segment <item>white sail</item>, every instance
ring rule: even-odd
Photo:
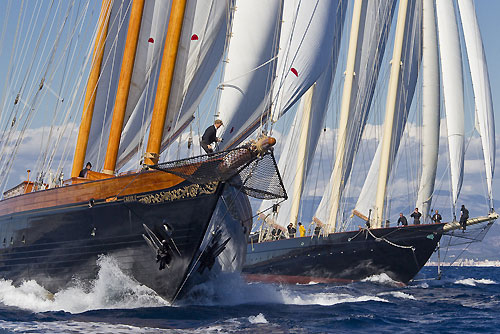
[[[218,109],[219,117],[224,123],[224,130],[222,148],[226,148],[240,142],[250,134],[260,123],[259,119],[266,111],[268,97],[274,75],[279,38],[279,33],[282,11],[281,0],[256,0],[250,1],[238,0],[235,4],[231,35],[224,72],[223,82],[220,86],[221,90]]]
[[[289,109],[320,76],[325,70],[331,60],[332,49],[334,45],[334,40],[340,40],[347,1],[331,0],[288,0],[283,2],[283,20],[281,27],[278,62],[272,100],[273,119],[276,120]]]
[[[476,109],[476,119],[478,131],[481,137],[485,164],[486,180],[488,191],[488,196],[490,203],[490,208],[493,208],[492,186],[495,164],[495,140],[494,117],[491,92],[486,60],[479,27],[476,16],[474,5],[471,0],[459,0],[458,2],[469,63],[474,93]]]
[[[95,93],[96,98],[85,161],[91,161],[94,168],[98,170],[102,169],[104,162],[112,115],[120,72],[127,31],[128,22],[130,14],[131,0],[122,0],[120,1],[114,1],[112,6],[109,20],[108,33],[106,40],[102,65],[97,88]]]
[[[293,213],[294,217],[292,217],[292,209],[293,203],[299,202],[302,195],[303,186],[311,166],[327,110],[333,81],[333,71],[337,56],[328,64],[330,64],[314,86],[314,92],[310,98],[306,98],[308,92],[302,98],[291,127],[286,138],[284,147],[279,160],[278,165],[288,197],[288,200],[282,203],[275,222],[282,226],[286,226],[291,222],[295,224],[297,219],[296,212]],[[259,211],[263,211],[272,206],[273,201],[262,201]],[[305,153],[301,159],[296,156],[300,146]]]
[[[396,2],[392,0],[375,0],[373,1],[362,1],[361,14],[357,43],[357,49],[351,90],[348,115],[344,134],[338,133],[336,159],[334,168],[324,195],[315,213],[316,217],[326,224],[333,214],[335,220],[343,191],[350,175],[351,169],[367,119],[375,89],[388,37],[388,31],[390,27]],[[338,148],[343,139],[343,147]]]
[[[450,165],[452,196],[452,200],[453,208],[455,208],[462,184],[463,177],[464,157],[464,111],[462,65],[462,60],[460,46],[459,35],[454,8],[452,0],[438,0],[436,3],[436,10],[438,26],[443,91],[444,103],[446,114],[448,137],[448,148],[450,160]]]
[[[331,56],[333,47],[340,39],[347,2],[323,0],[305,1],[283,1],[283,13],[277,4],[269,7],[262,16],[258,14],[266,2],[251,1],[242,6],[238,4],[234,19],[233,35],[230,42],[229,51],[220,103],[220,118],[226,123],[223,147],[232,147],[240,142],[260,125],[260,119],[264,120],[268,117],[270,109],[274,110],[276,119],[289,109],[320,76],[325,71]],[[242,9],[250,9],[252,21],[247,17],[243,27],[236,20],[243,18]],[[272,24],[261,24],[263,20],[275,20],[282,12],[283,20]],[[243,41],[237,37],[235,31],[240,31],[246,29]],[[256,57],[260,60],[244,63],[242,58]],[[259,47],[260,43],[274,42],[269,50],[270,44]],[[254,34],[268,37],[248,38]],[[272,16],[270,10],[277,10]],[[255,27],[248,32],[248,26]],[[266,27],[272,30],[260,31]],[[277,78],[272,82],[275,74]],[[271,84],[273,90],[270,94]],[[249,41],[256,43],[251,45]],[[232,115],[237,112],[237,116]]]
[[[408,114],[415,90],[420,62],[421,52],[421,31],[422,7],[420,1],[412,0],[408,2],[408,6],[403,43],[401,69],[399,73],[398,86],[396,95],[395,112],[395,117],[391,133],[392,135],[391,148],[387,171],[389,176],[398,150],[399,146],[407,120]],[[366,216],[369,216],[369,210],[374,208],[377,187],[372,185],[378,183],[377,177],[380,167],[381,143],[380,143],[371,165],[365,182],[355,207],[355,210]],[[372,217],[376,214],[374,211]]]
[[[162,151],[191,121],[196,108],[220,62],[223,53],[226,33],[227,1],[223,0],[213,0],[211,1],[190,1],[187,6],[180,43],[178,60],[176,64],[162,143]],[[126,161],[140,150],[144,134],[150,123],[153,99],[152,95],[156,89],[157,78],[159,71],[159,63],[155,59],[161,55],[155,55],[153,65],[146,69],[145,73],[148,77],[149,87],[143,86],[141,99],[134,106],[134,112],[123,130],[120,146],[118,162],[118,168],[124,165]],[[162,49],[165,38],[163,33],[160,38],[153,39],[157,49]],[[163,10],[158,12],[154,9],[162,23],[166,24]],[[157,25],[153,19],[153,28]],[[151,62],[150,57],[145,60]]]
[[[423,68],[422,72],[423,76],[422,131],[422,169],[416,206],[423,213],[424,222],[429,213],[435,181],[438,157],[439,141],[440,113],[440,87],[436,24],[434,0],[424,0],[423,3]]]

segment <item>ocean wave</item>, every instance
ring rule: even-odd
[[[231,273],[233,274],[222,274],[217,279],[206,282],[195,287],[187,294],[187,298],[179,301],[179,305],[231,305],[254,304],[274,304],[297,305],[322,305],[326,306],[344,303],[350,303],[371,301],[382,302],[389,302],[381,297],[367,295],[355,296],[343,293],[325,292],[315,293],[296,290],[292,286],[263,283],[246,283],[239,274]]]
[[[496,284],[498,283],[494,281],[489,279],[483,279],[465,278],[467,279],[463,279],[455,281],[455,284],[458,284],[470,286],[477,286],[477,284],[482,284],[487,285]]]
[[[411,300],[415,300],[415,297],[409,294],[399,291],[389,291],[391,292],[387,292],[379,293],[378,296],[383,296],[388,295],[392,296],[396,298],[407,299]]]
[[[268,323],[268,322],[265,317],[262,313],[260,313],[256,316],[249,316],[248,319],[250,323],[255,324],[264,324]]]
[[[163,329],[143,327],[138,327],[129,325],[117,324],[111,324],[99,322],[62,321],[46,322],[9,322],[0,320],[0,327],[10,333],[38,333],[42,334],[61,333],[68,333],[81,334],[92,333],[144,333],[169,333]],[[175,333],[179,333],[177,330]]]
[[[378,302],[389,302],[388,300],[381,298],[377,296],[363,295],[359,296],[353,296],[348,294],[330,293],[323,293],[301,294],[294,292],[287,291],[283,291],[284,301],[285,299],[285,304],[298,305],[317,305],[328,306],[345,303],[352,303],[373,301]]]
[[[360,281],[364,282],[368,282],[394,286],[400,286],[403,284],[402,283],[395,281],[388,276],[387,274],[383,273],[378,275],[372,275]]]
[[[61,310],[72,313],[80,313],[85,311],[97,309],[130,308],[164,306],[169,304],[149,288],[139,283],[121,271],[114,259],[108,256],[101,256],[98,260],[99,271],[96,279],[89,282],[83,282],[76,279],[66,288],[53,294],[45,289],[34,280],[24,281],[20,286],[14,286],[10,280],[0,279],[0,302],[8,306],[13,306],[37,312],[54,311]]]

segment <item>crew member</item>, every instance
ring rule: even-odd
[[[292,223],[290,223],[287,227],[288,233],[290,238],[294,238],[295,237],[296,229],[294,228]]]
[[[88,171],[91,170],[92,166],[93,165],[89,162],[88,161],[84,169],[81,170],[78,176],[79,177],[86,178],[87,176]]]
[[[397,222],[398,227],[401,222],[402,227],[403,226],[407,226],[408,224],[406,217],[402,214],[404,213],[400,213],[400,215]]]
[[[431,218],[434,223],[441,223],[442,217],[438,212],[438,210],[435,210],[435,213]]]
[[[214,121],[214,125],[209,126],[205,131],[202,137],[201,142],[201,146],[207,154],[210,154],[214,152],[213,148],[212,143],[221,141],[221,138],[216,138],[216,133],[217,129],[224,123],[219,119],[218,119]]]
[[[298,223],[299,227],[299,231],[300,237],[304,237],[306,232],[305,228],[302,224],[301,222]]]
[[[415,208],[414,212],[410,215],[414,220],[414,225],[416,225],[420,224],[420,218],[422,214],[418,211],[418,208]]]
[[[469,217],[469,213],[468,208],[467,210],[463,204],[461,207],[460,225],[462,226],[463,233],[466,229],[466,224]]]

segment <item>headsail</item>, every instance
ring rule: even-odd
[[[290,108],[320,76],[325,71],[331,56],[334,45],[338,43],[341,34],[347,1],[337,1],[321,0],[307,1],[283,1],[283,12],[278,4],[268,5],[265,14],[255,14],[264,6],[253,1],[237,7],[234,19],[233,36],[230,42],[228,58],[220,101],[220,117],[226,124],[224,135],[224,148],[236,145],[253,132],[269,115],[271,110],[277,119]],[[243,17],[242,11],[248,6],[254,21],[247,23],[239,29],[238,19]],[[270,45],[265,45],[263,52],[257,45],[249,45],[255,39],[261,43],[272,43],[273,48],[269,49]],[[263,24],[263,20],[275,20],[277,15],[282,15],[282,22],[274,22],[274,26],[267,23]],[[260,58],[257,61],[247,64],[240,63],[244,57]],[[246,31],[242,41],[238,40],[236,35],[242,28]],[[248,34],[255,34],[266,38],[248,38]],[[247,26],[255,27],[248,32]],[[269,26],[265,31],[261,31],[266,25]],[[277,12],[270,16],[270,10]],[[245,104],[246,99],[253,102]],[[255,98],[250,95],[258,93]],[[233,115],[237,110],[238,116]]]
[[[478,124],[478,131],[481,137],[484,157],[489,204],[491,210],[493,207],[492,181],[494,173],[495,163],[495,138],[494,117],[491,92],[484,49],[473,3],[471,0],[459,0],[458,2],[469,63],[473,86],[476,110],[476,120]]]

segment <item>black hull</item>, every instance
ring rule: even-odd
[[[373,275],[385,273],[392,279],[406,284],[416,275],[429,259],[435,249],[442,235],[443,224],[429,224],[404,227],[384,228],[367,230],[333,233],[326,237],[307,237],[288,239],[257,243],[250,243],[247,250],[246,263],[243,271],[248,280],[293,283],[324,282],[347,282],[358,281]]]
[[[172,301],[183,294],[193,282],[199,282],[219,271],[240,271],[244,261],[251,220],[251,210],[247,197],[224,183],[199,185],[185,181],[171,188],[130,196],[117,197],[110,201],[98,200],[5,215],[0,217],[0,257],[0,277],[11,280],[16,284],[31,278],[52,292],[62,289],[74,278],[86,280],[96,278],[98,257],[102,255],[113,256],[122,270],[166,299]],[[144,236],[151,240],[157,238],[161,241],[166,240],[164,256],[165,268],[160,270],[160,264],[157,260],[157,252]],[[187,196],[178,196],[171,198],[165,195],[185,193],[186,189],[195,192]]]

